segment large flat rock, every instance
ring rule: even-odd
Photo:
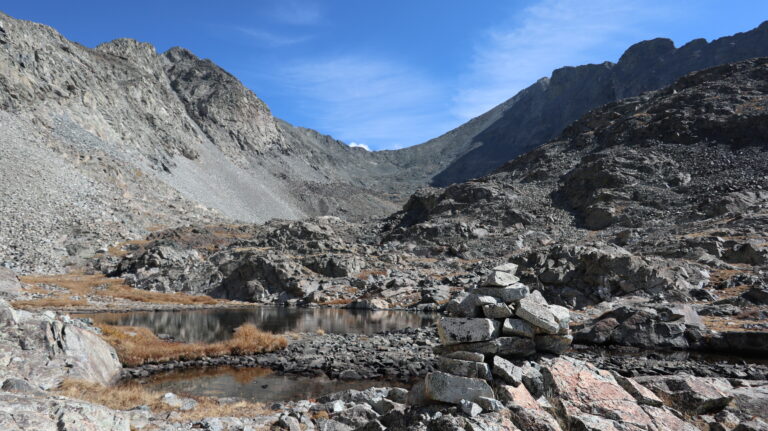
[[[502,333],[505,335],[521,336],[522,337],[533,338],[535,335],[535,327],[527,321],[517,318],[509,318],[504,321],[502,328]]]
[[[672,406],[680,411],[694,415],[712,412],[724,408],[733,398],[731,385],[726,379],[709,377],[698,377],[682,374],[684,375],[658,376],[646,376],[634,378],[637,382],[645,386],[662,399],[671,402]]]
[[[107,385],[112,384],[119,378],[122,368],[114,349],[91,330],[65,316],[57,317],[51,312],[37,313],[15,310],[5,301],[0,300],[0,380],[13,377],[29,381],[39,389],[49,389],[58,385],[63,379],[72,378]]]
[[[554,314],[550,311],[549,306],[541,304],[530,298],[523,298],[519,303],[516,309],[516,316],[530,323],[545,332],[551,334],[557,334],[560,330],[560,326]]]
[[[443,344],[448,345],[463,343],[468,343],[491,340],[499,336],[500,332],[501,323],[496,320],[484,318],[455,318],[445,317],[440,319],[437,325],[440,339]]]
[[[458,405],[461,400],[465,400],[473,402],[477,402],[480,397],[495,398],[493,390],[485,380],[473,378],[460,377],[441,372],[434,372],[427,375],[425,379],[425,394],[429,399]]]
[[[491,379],[491,371],[489,365],[483,362],[470,361],[450,358],[446,357],[440,357],[438,360],[438,370],[454,375],[463,377],[478,378],[489,380]]]
[[[130,421],[127,413],[112,410],[105,407],[80,401],[57,397],[34,396],[8,393],[0,393],[0,429],[7,431],[103,431],[130,431]]]
[[[471,293],[478,295],[489,296],[496,298],[500,301],[509,304],[520,300],[529,294],[528,286],[518,283],[505,287],[480,287],[472,290]]]
[[[633,395],[626,391],[609,372],[598,369],[589,363],[565,357],[558,357],[542,367],[545,384],[545,390],[551,402],[555,402],[559,411],[572,423],[580,424],[581,429],[653,430],[657,431],[668,430],[692,431],[698,429],[678,418],[669,410],[646,405],[640,405]]]
[[[484,279],[483,286],[498,287],[505,287],[513,284],[518,282],[519,278],[512,273],[504,271],[494,270]]]
[[[432,350],[437,354],[445,354],[453,352],[462,351],[481,353],[487,355],[496,354],[507,357],[523,358],[535,354],[536,352],[535,344],[533,339],[524,337],[507,336],[497,338],[492,340],[480,342],[437,346]]]

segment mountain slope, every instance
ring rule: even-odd
[[[159,55],[151,45],[123,38],[90,49],[69,41],[48,26],[0,15],[0,108],[4,130],[0,169],[4,182],[1,209],[4,216],[0,242],[5,250],[0,259],[11,265],[24,255],[21,271],[46,270],[79,255],[83,246],[91,252],[109,240],[131,238],[151,227],[220,220],[263,221],[273,218],[296,219],[314,215],[337,214],[353,219],[391,211],[395,206],[387,197],[368,189],[367,172],[393,169],[364,150],[351,148],[326,136],[294,127],[273,117],[265,103],[225,70],[178,47]],[[51,211],[63,204],[72,208],[57,218]]]
[[[482,176],[515,157],[540,145],[556,136],[570,123],[593,108],[665,86],[687,73],[722,64],[768,55],[768,21],[751,31],[721,38],[708,43],[702,39],[694,40],[677,49],[670,39],[656,39],[635,44],[627,50],[616,64],[608,62],[600,64],[556,69],[550,78],[541,80],[521,92],[513,98],[492,110],[492,121],[482,121],[482,116],[447,134],[422,145],[402,150],[403,152],[420,153],[423,146],[438,154],[449,152],[456,156],[437,170],[429,172],[431,184],[441,186]]]
[[[179,47],[158,54],[152,45],[122,38],[91,49],[70,41],[48,26],[0,15],[0,121],[7,132],[2,138],[0,169],[4,185],[0,207],[5,222],[0,229],[0,261],[23,272],[56,269],[115,240],[137,238],[151,228],[224,221],[262,222],[273,218],[296,219],[320,215],[337,215],[352,221],[393,212],[406,194],[427,183],[444,184],[483,174],[518,154],[545,142],[587,109],[660,85],[693,68],[758,55],[768,49],[767,26],[715,42],[694,41],[677,50],[665,40],[644,42],[628,50],[619,62],[560,69],[489,112],[430,142],[403,150],[372,152],[352,147],[312,130],[296,127],[272,116],[267,105],[233,76],[211,62]],[[55,208],[66,208],[57,217]]]
[[[389,218],[384,232],[386,240],[419,243],[426,247],[441,247],[464,258],[487,260],[503,256],[521,265],[523,274],[559,302],[581,307],[644,289],[646,293],[673,300],[690,299],[698,293],[712,299],[729,292],[694,292],[695,286],[714,285],[731,277],[764,279],[768,261],[768,103],[768,58],[757,58],[689,74],[668,87],[597,108],[572,124],[558,138],[509,162],[490,175],[442,189],[426,189],[412,196],[403,210]]]

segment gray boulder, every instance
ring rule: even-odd
[[[443,317],[438,323],[438,332],[441,342],[445,345],[464,343],[469,343],[494,339],[499,335],[501,324],[496,320],[480,318],[449,318]]]
[[[517,318],[509,318],[504,321],[502,328],[502,333],[505,335],[521,336],[524,337],[533,338],[535,334],[535,327],[527,321]]]
[[[459,406],[462,412],[469,417],[473,417],[479,414],[483,411],[482,407],[476,403],[466,400],[460,400]]]
[[[507,357],[516,357],[520,358],[532,355],[536,353],[536,347],[533,339],[524,337],[508,336],[504,336],[488,341],[469,343],[446,345],[437,346],[432,350],[437,354],[446,354],[458,351],[465,351],[479,353],[486,355],[501,355]]]
[[[504,303],[497,303],[495,304],[490,304],[482,306],[483,313],[485,317],[495,319],[500,319],[507,318],[513,315],[513,311]]]
[[[0,363],[7,364],[0,368],[0,378],[18,378],[31,382],[43,389],[55,387],[65,378],[73,378],[106,385],[112,384],[119,378],[122,368],[114,349],[88,327],[79,322],[70,320],[67,316],[57,318],[53,312],[35,313],[15,310],[4,300],[0,299]]]
[[[554,315],[550,310],[548,306],[542,305],[531,299],[523,298],[519,303],[516,309],[516,316],[530,323],[545,332],[550,334],[554,334],[558,333],[560,329],[560,325]]]
[[[481,353],[472,352],[464,351],[456,351],[458,352],[449,353],[444,356],[448,358],[461,360],[465,361],[484,362],[484,355]]]
[[[0,392],[0,429],[11,431],[24,431],[28,430],[43,431],[81,431],[85,430],[124,431],[131,431],[131,421],[127,413],[114,410],[98,405],[60,397],[40,396],[7,392]]]
[[[520,279],[513,274],[508,272],[503,271],[493,270],[486,278],[483,283],[485,286],[496,287],[505,287],[513,284],[518,282]]]
[[[480,287],[472,290],[471,293],[478,295],[484,295],[493,297],[504,303],[511,303],[520,300],[528,295],[529,291],[528,287],[522,284],[519,283],[513,284],[506,287]]]
[[[494,356],[493,361],[493,370],[492,372],[494,376],[498,377],[505,382],[514,386],[518,386],[522,381],[522,369],[519,367],[499,356]]]
[[[474,378],[479,378],[487,380],[491,380],[491,370],[487,363],[482,362],[468,361],[443,357],[438,358],[438,369],[445,372],[458,376]]]
[[[427,375],[425,379],[425,395],[431,400],[449,403],[457,405],[463,400],[475,402],[481,397],[494,398],[493,390],[485,380],[455,376],[441,372],[435,372]]]

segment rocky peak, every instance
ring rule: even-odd
[[[673,40],[665,38],[656,38],[650,40],[642,41],[631,46],[624,52],[620,58],[619,63],[639,65],[645,62],[656,60],[676,50]]]
[[[272,150],[284,151],[288,148],[267,105],[233,76],[207,59],[200,59],[189,51],[181,48],[172,48],[163,55],[171,63],[166,71],[171,86],[182,102],[188,114],[212,142],[236,161],[242,161],[243,152],[247,156],[266,152]]]
[[[151,43],[143,42],[128,38],[120,38],[98,45],[95,49],[123,58],[134,59],[144,59],[156,57],[157,53],[155,48]]]
[[[165,57],[173,63],[180,62],[186,60],[196,60],[199,58],[186,48],[176,46],[167,50],[163,55]]]

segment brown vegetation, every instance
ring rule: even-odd
[[[369,276],[375,275],[380,276],[386,276],[387,274],[387,270],[370,269],[362,271],[356,275],[356,278],[362,280],[367,280]]]
[[[701,316],[704,323],[708,329],[720,332],[743,332],[747,331],[766,332],[764,329],[751,329],[749,328],[761,324],[767,324],[768,320],[759,320],[754,317],[756,316],[746,312],[740,315],[734,316]],[[750,327],[744,327],[745,325],[750,325]]]
[[[28,286],[26,290],[31,293],[49,295],[42,298],[15,301],[11,304],[18,309],[48,308],[86,307],[90,304],[87,298],[95,299],[99,296],[106,301],[116,299],[147,303],[194,305],[213,305],[228,302],[202,295],[191,295],[180,293],[168,293],[154,292],[133,288],[125,284],[123,278],[110,278],[100,274],[87,274],[75,272],[66,274],[37,276],[23,276],[19,279]],[[52,289],[45,287],[52,285]]]
[[[17,309],[59,308],[78,307],[85,307],[89,305],[89,302],[83,298],[75,298],[62,295],[60,296],[55,296],[37,299],[12,301],[12,306]]]
[[[273,351],[281,349],[287,346],[287,339],[283,336],[263,331],[251,324],[245,324],[236,329],[231,340],[213,343],[186,343],[165,341],[159,338],[147,328],[104,325],[99,325],[104,339],[115,348],[122,363],[127,366],[138,366],[146,363],[171,361],[176,360],[192,360],[204,357],[212,357],[228,355],[246,355]]]
[[[74,380],[66,380],[60,386],[57,392],[61,395],[102,405],[117,410],[129,410],[141,406],[148,406],[154,413],[177,411],[177,409],[169,406],[162,401],[163,393],[146,390],[138,383],[110,387]],[[178,411],[180,420],[198,420],[208,417],[252,417],[256,415],[273,413],[262,404],[243,401],[225,404],[219,403],[217,399],[208,397],[193,397],[199,404],[191,411]]]

